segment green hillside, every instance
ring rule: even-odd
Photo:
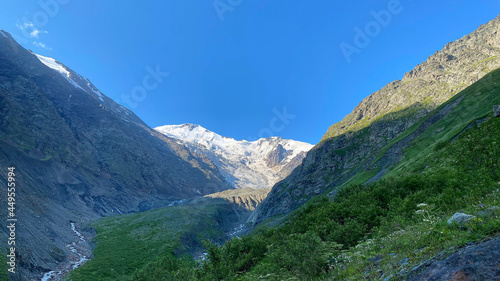
[[[408,171],[417,172],[425,167],[421,166],[428,164],[422,160],[431,155],[437,150],[441,149],[446,146],[460,134],[465,130],[487,120],[492,117],[492,109],[494,105],[500,105],[500,71],[496,70],[487,75],[478,82],[472,85],[446,103],[441,108],[460,100],[459,105],[444,118],[437,122],[420,135],[405,151],[406,159],[391,170],[390,175],[396,175],[401,172]]]
[[[138,280],[361,280],[371,279],[401,280],[418,273],[410,270],[417,265],[439,254],[444,255],[471,241],[477,241],[500,232],[500,210],[491,207],[500,205],[500,119],[492,116],[493,105],[500,104],[500,70],[496,70],[463,91],[430,113],[383,148],[371,165],[377,169],[358,173],[331,198],[326,193],[317,197],[292,214],[278,227],[260,227],[241,239],[233,239],[220,246],[205,241],[208,259],[199,265],[189,256],[180,257],[182,236],[191,233],[199,239],[218,237],[211,216],[219,207],[206,205],[195,210],[181,206],[120,217],[106,218],[95,224],[97,231],[95,258],[70,275],[73,280]],[[456,211],[476,215],[476,219],[464,224],[448,224],[447,221]],[[391,166],[381,179],[367,184],[361,184],[382,169],[387,169]],[[388,158],[396,149],[402,149],[398,158]]]
[[[465,90],[435,110],[388,145],[381,151],[377,163],[395,145],[417,131],[418,135],[404,151],[404,158],[380,180],[366,185],[352,184],[343,186],[333,199],[322,195],[292,214],[282,226],[259,231],[240,240],[232,240],[211,253],[211,259],[199,270],[200,280],[255,280],[267,276],[264,280],[317,280],[376,279],[380,278],[405,279],[414,266],[440,253],[445,254],[471,241],[477,241],[500,232],[499,210],[491,207],[500,205],[500,129],[500,119],[492,119],[492,106],[500,103],[500,70],[496,70]],[[476,219],[466,224],[447,224],[447,220],[457,211],[477,215]]]
[[[194,262],[191,256],[198,256],[202,254],[202,240],[209,238],[219,241],[225,237],[224,230],[228,230],[242,217],[248,217],[248,211],[222,199],[198,198],[181,204],[145,212],[103,218],[89,225],[97,231],[97,235],[93,241],[96,245],[94,252],[95,257],[71,273],[67,279],[75,281],[102,280],[135,280],[134,276],[141,276],[145,273],[154,275],[153,267],[164,266],[171,269],[180,264],[194,266]],[[179,280],[191,280],[187,274]],[[152,277],[144,280],[157,280]]]

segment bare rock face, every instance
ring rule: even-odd
[[[286,151],[283,146],[282,144],[278,144],[275,149],[270,152],[267,156],[267,158],[266,165],[271,168],[275,167],[281,163],[290,153],[291,152]]]
[[[495,105],[493,108],[494,117],[496,118],[500,117],[500,105]]]
[[[402,80],[394,81],[365,99],[348,115],[340,122],[331,126],[320,143],[311,150],[303,161],[288,177],[275,185],[269,195],[257,208],[251,218],[252,222],[259,223],[267,218],[283,214],[287,214],[303,205],[307,201],[331,188],[340,186],[353,176],[363,172],[369,173],[376,168],[371,163],[376,160],[381,149],[391,141],[449,99],[490,72],[500,67],[500,17],[480,27],[472,33],[447,45],[411,71],[405,74]],[[378,162],[382,168],[372,180],[382,177],[387,170],[402,157],[402,151],[416,135],[406,138],[392,147]],[[460,100],[444,108],[421,126],[417,134],[447,114]],[[335,189],[330,195],[335,196]]]
[[[493,239],[476,245],[471,245],[462,249],[451,255],[445,259],[434,262],[425,270],[413,278],[408,280],[415,281],[442,281],[475,280],[500,280],[500,236]]]
[[[141,211],[163,206],[174,200],[221,191],[230,188],[211,160],[202,156],[194,156],[183,146],[150,128],[129,110],[119,105],[96,89],[89,81],[53,59],[37,56],[18,45],[8,33],[2,32],[4,36],[0,36],[0,185],[7,186],[7,167],[15,166],[18,185],[16,200],[17,233],[19,246],[17,256],[18,273],[11,277],[21,280],[40,280],[42,274],[56,268],[59,264],[67,262],[72,253],[68,245],[78,239],[71,227],[72,222],[78,226],[94,218],[122,213]],[[0,227],[0,241],[7,241],[7,229],[3,223]],[[5,195],[0,197],[0,205],[7,206]]]
[[[253,211],[266,197],[270,190],[271,189],[258,189],[247,188],[241,189],[228,190],[204,196],[206,197],[215,198],[222,198],[247,210]]]

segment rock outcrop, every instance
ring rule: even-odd
[[[247,210],[253,211],[267,196],[270,190],[271,189],[255,189],[247,188],[245,189],[240,189],[228,190],[221,192],[216,193],[207,195],[204,197],[217,198],[222,198]]]
[[[436,261],[430,264],[428,268],[409,280],[414,281],[470,281],[474,280],[495,281],[500,280],[500,236],[488,241],[475,245],[470,245],[461,249],[444,259]]]

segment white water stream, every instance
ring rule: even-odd
[[[42,276],[41,281],[53,281],[58,280],[71,270],[73,270],[79,267],[90,259],[85,255],[79,251],[80,245],[86,243],[85,237],[77,230],[74,223],[70,223],[72,231],[73,231],[78,239],[78,241],[66,245],[66,247],[75,255],[68,257],[69,261],[69,266],[68,264],[59,269],[52,271],[46,273]]]

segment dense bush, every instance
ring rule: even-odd
[[[181,281],[185,280],[186,281],[195,280],[195,275],[194,262],[191,258],[184,256],[185,257],[176,258],[171,254],[166,254],[158,257],[147,265],[141,270],[135,273],[133,279],[139,281],[148,281],[152,280],[161,281],[167,281],[176,280]]]
[[[287,237],[283,237],[282,243],[269,245],[269,253],[268,257],[270,262],[276,267],[282,270],[291,272],[294,275],[304,280],[305,279],[311,276],[315,276],[328,272],[328,259],[334,249],[327,243],[321,239],[319,237],[316,233],[309,232],[304,234],[298,233],[291,234]]]

